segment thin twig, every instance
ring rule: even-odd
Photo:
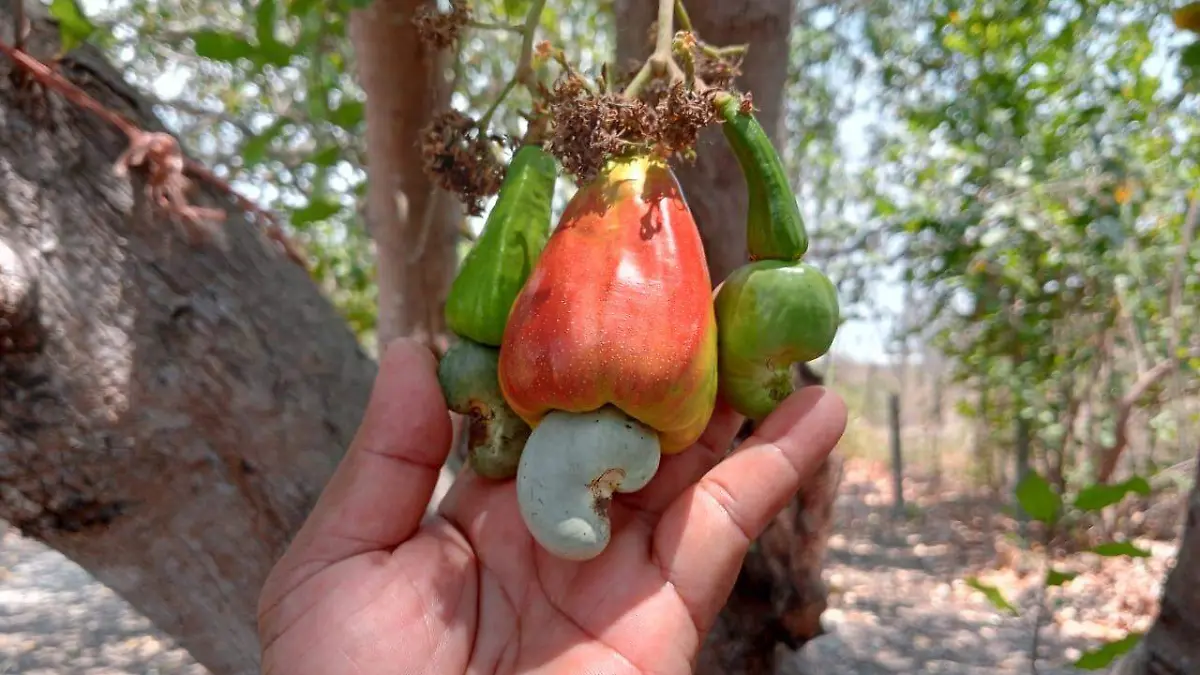
[[[693,26],[690,17],[682,0],[675,0],[674,7],[675,16],[679,23],[681,30],[689,32],[694,32]]]
[[[1168,337],[1169,360],[1174,363],[1180,363],[1181,332],[1179,314],[1183,291],[1183,284],[1188,258],[1200,215],[1200,195],[1191,199],[1182,230],[1180,246],[1172,272],[1171,286],[1168,301],[1168,315],[1170,323],[1170,333]],[[1186,410],[1182,395],[1184,377],[1181,368],[1168,384],[1178,413]],[[1179,425],[1180,446],[1185,447],[1187,443],[1185,425]]]
[[[673,22],[673,17],[675,9],[675,0],[659,0],[657,22],[656,44],[653,52],[624,90],[623,95],[630,98],[636,97],[645,86],[653,79],[667,73],[674,62],[672,54]],[[675,69],[680,71],[682,77],[682,72],[675,63]]]
[[[24,4],[25,0],[12,0],[14,4],[14,45],[16,50],[24,50],[25,26],[25,9]]]
[[[183,156],[178,142],[174,137],[162,132],[147,132],[121,115],[105,107],[79,88],[38,60],[20,50],[0,40],[0,50],[45,86],[57,91],[73,104],[91,112],[124,133],[129,141],[129,146],[116,163],[114,171],[123,176],[131,167],[145,165],[150,175],[148,186],[155,201],[169,213],[182,219],[190,226],[199,227],[204,221],[223,220],[226,216],[224,211],[193,206],[187,202],[184,193],[188,185],[183,173],[188,172],[204,180],[234,199],[243,209],[263,217],[267,222],[264,233],[282,247],[285,254],[297,264],[308,269],[302,249],[286,236],[275,215],[243,196],[205,167]]]
[[[502,103],[518,84],[522,84],[530,91],[531,95],[537,95],[537,84],[532,67],[532,55],[535,36],[545,4],[546,0],[533,0],[524,23],[518,30],[522,37],[519,59],[513,74],[478,122],[480,133],[486,134],[492,118]]]
[[[475,21],[469,21],[466,26],[482,30],[490,30],[511,32],[518,33],[522,33],[522,26],[514,24],[509,24]]]

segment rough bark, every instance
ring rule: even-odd
[[[228,245],[189,244],[180,227],[148,202],[140,170],[123,180],[111,168],[127,145],[123,134],[57,95],[18,87],[13,63],[0,55],[0,242],[15,252],[34,288],[19,328],[37,339],[5,342],[0,354],[0,517],[68,556],[130,602],[216,675],[259,672],[255,614],[259,586],[309,510],[356,428],[376,369],[346,325],[301,268],[279,255],[226,196],[201,184],[193,203],[225,209],[231,215],[222,225]],[[62,62],[61,72],[108,107],[151,129],[161,129],[145,105],[95,51],[85,47]],[[39,18],[28,48],[45,61],[57,51],[54,26]],[[0,3],[0,36],[11,36],[10,3]]]
[[[378,303],[376,340],[381,346],[400,336],[416,338],[440,350],[446,347],[444,300],[457,268],[456,245],[463,210],[456,197],[436,187],[421,169],[420,133],[436,114],[448,106],[452,92],[452,80],[446,76],[453,54],[432,49],[421,40],[411,18],[427,0],[376,0],[364,9],[352,13],[350,34],[354,45],[359,80],[366,93],[367,159],[367,218],[376,248]],[[434,511],[463,462],[465,418],[453,414],[456,452],[451,453],[427,510]]]
[[[1114,670],[1114,675],[1182,675],[1200,672],[1200,642],[1196,636],[1200,634],[1200,462],[1197,462],[1195,482],[1186,506],[1186,523],[1174,567],[1168,575],[1163,589],[1159,615],[1155,622],[1136,648]]]
[[[399,336],[411,336],[433,345],[444,331],[443,301],[456,269],[455,245],[462,209],[455,197],[435,187],[422,170],[419,158],[420,133],[436,113],[449,105],[450,81],[446,74],[451,54],[430,49],[421,40],[412,21],[415,11],[427,0],[378,0],[352,14],[351,27],[359,80],[367,95],[366,109],[368,177],[367,216],[376,246],[379,306],[377,324],[378,342],[382,345]]]

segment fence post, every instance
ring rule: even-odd
[[[905,512],[902,485],[903,470],[902,463],[900,401],[898,393],[892,392],[889,398],[889,408],[892,466],[894,496],[893,515],[898,518],[903,517]]]

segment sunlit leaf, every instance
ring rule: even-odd
[[[62,51],[67,52],[79,46],[85,42],[92,36],[96,29],[79,5],[76,0],[52,0],[49,9],[49,13],[59,24],[59,29]]]
[[[326,167],[331,166],[337,162],[341,157],[341,149],[336,146],[328,146],[317,151],[310,156],[308,161],[320,167]]]
[[[1014,606],[1005,598],[1000,590],[994,586],[985,583],[974,577],[970,577],[964,580],[968,586],[983,593],[992,605],[998,609],[1016,615],[1020,614],[1018,609]]]
[[[314,198],[307,206],[291,211],[291,222],[295,225],[301,225],[327,219],[339,213],[343,208],[341,203],[326,197],[324,198]]]
[[[1046,523],[1053,522],[1061,507],[1061,498],[1053,489],[1050,484],[1035,471],[1030,470],[1018,485],[1015,492],[1017,500],[1024,512],[1034,519]]]
[[[524,17],[529,12],[530,6],[530,0],[504,0],[504,8],[505,12],[509,17],[514,18]]]
[[[1045,586],[1050,587],[1060,586],[1076,578],[1079,574],[1075,572],[1063,572],[1052,568],[1048,571],[1045,583]]]
[[[1109,557],[1125,556],[1134,557],[1151,557],[1151,552],[1136,546],[1133,543],[1127,542],[1109,542],[1098,545],[1090,549],[1092,552],[1102,556]]]
[[[1144,496],[1150,495],[1151,487],[1145,479],[1138,475],[1118,484],[1098,484],[1089,486],[1081,490],[1074,501],[1074,507],[1089,511],[1096,511],[1121,501],[1128,494],[1132,492]]]
[[[265,157],[268,148],[273,141],[291,121],[284,119],[280,119],[256,136],[252,136],[243,143],[240,153],[244,162],[244,166],[249,167],[261,163]]]
[[[255,48],[246,40],[236,35],[230,33],[212,30],[201,30],[191,35],[194,43],[196,54],[201,57],[224,62],[234,62],[240,59],[252,57],[255,53]]]
[[[1074,663],[1075,667],[1086,670],[1099,670],[1112,664],[1114,660],[1128,652],[1136,646],[1143,636],[1142,632],[1132,632],[1125,637],[1108,643],[1094,650],[1086,652]]]

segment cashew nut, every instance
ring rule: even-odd
[[[657,432],[609,404],[597,410],[581,414],[558,411],[550,412],[532,432],[521,456],[516,478],[518,502],[523,519],[536,541],[551,554],[569,560],[586,560],[596,557],[607,547],[611,533],[608,509],[614,492],[635,492],[643,488],[657,472],[661,455]]]

